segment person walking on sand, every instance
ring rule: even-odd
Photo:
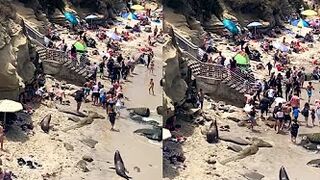
[[[310,103],[312,94],[312,92],[314,89],[313,85],[312,87],[312,82],[309,82],[307,87],[306,90],[308,98],[308,103]]]
[[[3,146],[5,135],[4,134],[4,130],[2,125],[0,125],[0,144],[1,148],[0,146],[1,151],[4,151]]]
[[[315,126],[314,121],[315,123],[316,114],[315,116],[316,113],[314,108],[312,108],[310,113],[312,121],[312,126],[313,128]]]
[[[111,124],[111,131],[116,131],[116,129],[114,129],[115,122],[116,118],[116,114],[117,115],[114,109],[115,108],[110,108],[110,111],[108,113],[109,120]]]
[[[155,65],[153,60],[150,65],[150,68],[149,69],[151,74],[153,75],[154,73],[154,67]]]
[[[296,143],[296,138],[298,134],[299,125],[296,119],[294,119],[292,124],[291,127],[290,134],[291,132],[291,141],[294,143]]]
[[[82,87],[81,89],[75,92],[75,99],[77,103],[77,112],[81,111],[80,110],[81,104],[85,96],[84,94],[84,90]]]
[[[153,79],[150,79],[149,88],[149,93],[150,95],[152,91],[152,95],[155,95],[154,90],[154,83]]]
[[[204,98],[204,94],[202,89],[200,89],[198,94],[198,98],[200,103],[200,109],[203,109]]]
[[[255,120],[256,116],[256,112],[257,113],[255,108],[254,105],[249,113],[249,117],[250,125],[252,132],[254,129],[255,124],[256,126],[256,118]]]
[[[301,112],[302,115],[304,116],[306,125],[308,128],[309,124],[308,123],[310,111],[310,107],[309,103],[305,103],[304,107]]]

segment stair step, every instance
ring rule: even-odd
[[[76,67],[73,67],[69,68],[70,70],[75,71],[76,69]]]

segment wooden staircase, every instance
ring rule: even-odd
[[[43,35],[37,31],[27,24],[25,22],[25,26],[29,37],[37,44],[36,49],[36,50],[39,55],[40,60],[43,62],[49,61],[53,61],[62,63],[64,67],[68,69],[68,71],[78,77],[83,77],[84,80],[88,80],[92,75],[93,74],[90,74],[86,67],[73,66],[72,61],[69,57],[68,54],[62,51],[45,47],[44,42],[44,35]]]
[[[200,61],[201,57],[199,57],[199,47],[190,42],[176,32],[174,34],[176,42],[180,48],[184,50],[183,54],[188,57],[188,65],[192,72],[195,77],[199,77],[209,79],[221,80],[221,82],[225,84],[232,89],[234,89],[238,92],[242,94],[248,93],[252,93],[256,92],[257,88],[256,80],[252,74],[242,72],[238,69],[231,71],[230,69],[218,64],[204,63]]]

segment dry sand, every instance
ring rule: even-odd
[[[128,113],[124,108],[121,112],[121,116],[116,122],[116,127],[121,132],[114,132],[110,131],[110,124],[108,119],[97,119],[91,124],[78,129],[69,131],[66,133],[61,130],[75,123],[67,119],[67,115],[57,111],[56,109],[41,105],[35,109],[35,113],[30,117],[35,127],[33,131],[34,135],[28,135],[15,125],[9,132],[5,144],[5,149],[9,149],[7,153],[2,153],[2,169],[10,170],[21,179],[31,180],[42,179],[42,175],[48,173],[52,176],[48,179],[63,179],[67,180],[80,179],[111,179],[118,180],[123,179],[116,175],[115,171],[108,168],[113,166],[113,158],[115,150],[119,150],[130,176],[138,180],[162,179],[162,156],[161,143],[148,141],[145,137],[134,134],[133,131],[140,128],[145,128],[148,126],[137,124],[128,118]],[[126,107],[147,107],[151,109],[151,117],[162,123],[162,119],[155,112],[156,107],[162,104],[162,91],[159,82],[162,76],[162,48],[160,44],[153,48],[155,55],[155,68],[154,75],[150,74],[145,66],[141,65],[137,65],[135,71],[135,75],[129,77],[127,82],[123,83],[124,93],[129,100],[124,102]],[[125,55],[131,55],[137,52],[137,43],[145,45],[148,33],[143,32],[140,37],[129,43],[125,42],[121,43],[121,47]],[[51,123],[53,127],[49,134],[44,134],[40,128],[39,123],[44,116],[49,113],[53,113]],[[88,155],[92,157],[94,161],[88,164],[89,172],[85,173],[75,167],[76,163],[81,159],[83,155]],[[30,169],[25,166],[20,168],[17,162],[17,158],[21,158],[29,159],[32,155],[32,160],[42,165],[36,169]],[[100,107],[93,107],[90,102],[83,104],[81,109],[97,112],[106,116],[105,111]],[[91,148],[81,142],[83,138],[91,138],[99,142],[94,148]],[[150,78],[153,78],[155,82],[155,96],[148,94],[148,86]],[[63,143],[69,143],[74,147],[74,151],[67,151]],[[67,96],[71,103],[70,107],[64,107],[74,109],[76,108],[73,97]],[[106,88],[110,87],[110,81],[99,79]],[[136,167],[140,168],[140,173],[133,169]],[[105,48],[105,46],[99,46],[99,48]],[[95,59],[95,61],[100,61],[100,59]]]

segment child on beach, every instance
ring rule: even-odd
[[[309,82],[307,88],[306,89],[308,98],[308,102],[309,104],[311,99],[312,93],[312,92],[314,89],[313,85],[312,87],[312,82]]]
[[[294,120],[298,120],[299,115],[300,111],[299,108],[294,108],[292,111],[292,113]]]
[[[150,79],[149,88],[149,94],[151,94],[151,91],[153,95],[155,95],[154,92],[154,83],[153,79]]]
[[[150,68],[151,69],[149,69],[151,74],[154,74],[154,65],[155,67],[154,62],[155,61],[151,61]]]
[[[251,124],[250,125],[252,126],[250,126],[253,132],[253,128],[256,124],[256,120],[255,119],[256,115],[256,111],[254,107],[253,107],[251,111],[249,113],[249,119]]]
[[[294,123],[291,125],[291,132],[290,130],[291,136],[291,141],[294,143],[296,143],[296,138],[298,134],[299,125],[296,119],[292,122]]]

